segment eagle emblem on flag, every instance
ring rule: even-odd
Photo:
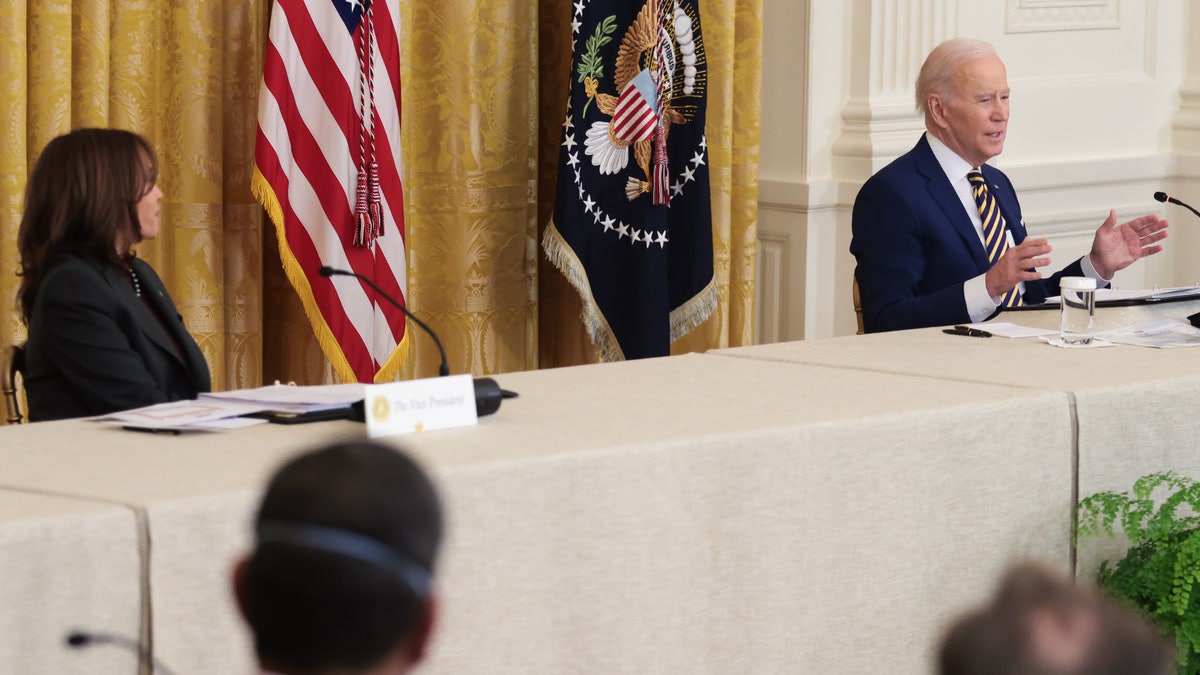
[[[574,0],[572,28],[574,56],[562,141],[554,217],[543,237],[543,249],[584,300],[584,323],[605,360],[668,355],[670,344],[703,321],[716,309],[707,147],[704,130],[707,65],[697,0]]]
[[[697,82],[699,55],[693,20],[678,2],[659,3],[652,0],[644,5],[622,37],[613,68],[616,94],[600,92],[602,71],[593,57],[606,35],[616,27],[612,16],[601,22],[588,41],[588,53],[577,69],[590,103],[594,99],[599,111],[611,119],[592,122],[586,133],[586,154],[601,173],[614,174],[627,168],[631,150],[642,177],[630,176],[626,184],[626,196],[631,201],[646,193],[652,193],[655,204],[667,204],[670,198],[666,143],[670,125],[690,122],[696,108],[687,99],[703,98],[705,81]]]

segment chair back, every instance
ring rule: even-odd
[[[861,335],[865,334],[865,330],[859,284],[856,277],[853,277],[853,287],[852,291],[853,307],[856,315],[857,323],[857,334]]]
[[[5,403],[6,419],[6,424],[21,424],[24,420],[21,408],[21,403],[25,365],[25,349],[23,345],[10,345],[4,349],[2,362],[0,366],[0,389]],[[17,382],[20,375],[20,383]]]

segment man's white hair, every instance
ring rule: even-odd
[[[954,38],[943,42],[931,51],[921,68],[916,83],[916,108],[927,116],[929,95],[937,93],[944,101],[950,101],[957,95],[952,77],[956,69],[962,64],[982,58],[996,55],[995,49],[988,43],[973,38]]]

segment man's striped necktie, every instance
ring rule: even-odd
[[[980,215],[985,246],[990,264],[994,265],[1009,247],[1004,220],[995,199],[990,193],[982,173],[977,169],[972,169],[968,174],[972,192]],[[1004,294],[1000,304],[1004,307],[1015,307],[1023,304],[1018,286]]]

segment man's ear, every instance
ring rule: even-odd
[[[929,113],[929,116],[935,126],[943,129],[947,128],[949,125],[946,119],[946,103],[940,94],[932,93],[928,96],[926,107]]]
[[[429,647],[439,611],[439,602],[436,594],[431,593],[421,608],[416,625],[411,634],[408,646],[409,655],[412,665],[420,662],[425,656]]]
[[[246,578],[248,570],[249,556],[244,556],[237,561],[232,568],[230,576],[232,589],[235,601],[243,618],[249,621],[247,589],[246,588]]]

